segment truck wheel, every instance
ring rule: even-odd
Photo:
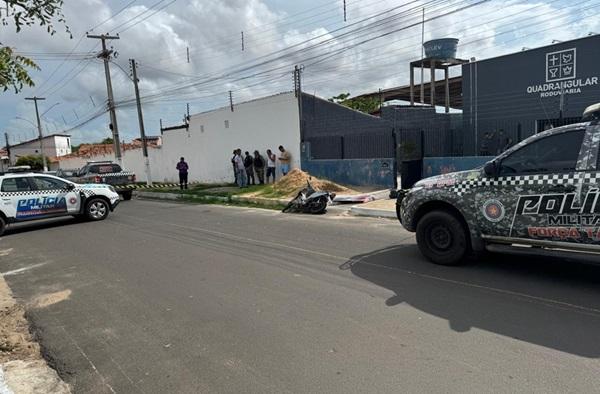
[[[128,201],[132,199],[132,191],[128,191],[121,193],[121,197],[122,196],[124,200]]]
[[[468,238],[466,230],[461,222],[453,215],[445,211],[438,210],[430,212],[423,216],[417,225],[416,237],[419,248],[422,254],[433,263],[444,265],[457,265],[461,263],[465,257],[468,251]]]
[[[108,216],[109,212],[109,207],[108,203],[104,200],[100,198],[94,198],[87,202],[85,212],[88,219],[95,221],[104,220]]]
[[[6,223],[5,219],[1,216],[0,217],[0,236],[3,235],[4,232],[6,228]]]

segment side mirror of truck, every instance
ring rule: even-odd
[[[75,185],[70,183],[69,183],[66,185],[66,189],[70,191],[71,191],[75,189]]]
[[[492,177],[496,177],[498,172],[498,168],[497,164],[495,160],[491,160],[493,161],[487,162],[484,166],[484,172],[487,176]]]

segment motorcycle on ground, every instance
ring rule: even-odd
[[[323,191],[316,191],[312,186],[308,180],[307,185],[304,189],[300,190],[297,196],[289,202],[287,206],[281,212],[296,212],[316,214],[322,214],[326,212],[328,203],[332,201],[335,197],[334,193]]]

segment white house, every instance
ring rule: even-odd
[[[71,136],[67,134],[54,134],[43,137],[43,143],[44,155],[50,158],[64,156],[71,153]],[[19,157],[33,155],[40,155],[40,139],[38,138],[10,146],[10,159],[11,163],[15,163]]]

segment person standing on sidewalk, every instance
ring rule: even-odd
[[[239,188],[243,188],[247,187],[247,181],[245,168],[244,163],[244,161],[242,157],[242,153],[241,149],[236,149],[236,154],[234,158],[235,166],[236,164],[237,181]]]
[[[177,163],[176,168],[178,170],[179,174],[179,178],[180,188],[181,190],[188,189],[188,171],[189,167],[187,163],[185,162],[184,157],[181,157],[179,162]]]
[[[258,150],[254,150],[254,158],[253,162],[254,170],[258,179],[258,180],[261,185],[264,184],[265,166],[265,160],[260,154]]]
[[[245,152],[244,163],[245,169],[249,185],[255,185],[254,166],[254,160],[252,156],[250,155],[248,151]]]
[[[234,175],[234,183],[236,184],[238,183],[237,170],[235,162],[236,150],[233,150],[232,156],[230,161],[231,161],[232,166]]]
[[[290,170],[291,156],[289,152],[285,150],[283,146],[280,145],[278,148],[281,153],[279,158],[281,166],[281,171],[283,175],[284,176],[288,175],[287,174]]]
[[[266,178],[266,182],[269,183],[269,177],[272,176],[272,182],[275,183],[276,173],[275,174],[276,162],[276,157],[269,148],[266,152],[267,154],[267,167]]]

